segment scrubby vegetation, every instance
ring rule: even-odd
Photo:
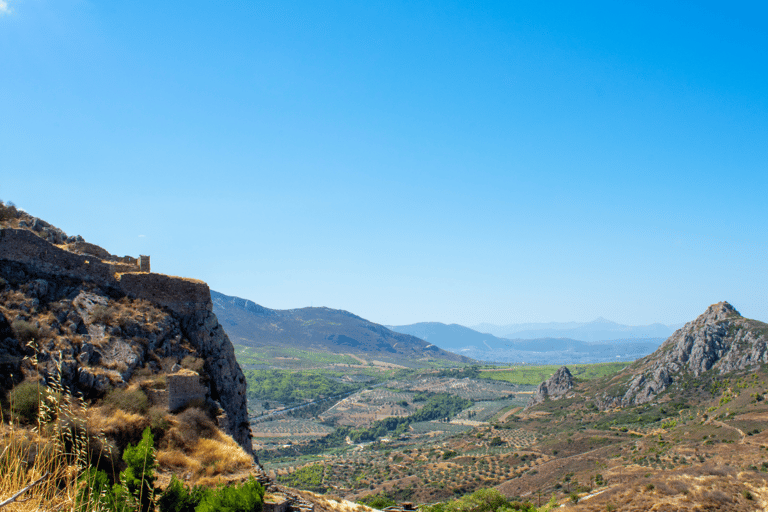
[[[0,496],[10,496],[15,510],[58,510],[118,512],[148,512],[159,506],[161,511],[233,511],[260,511],[264,490],[260,484],[252,479],[240,485],[220,486],[214,489],[198,486],[189,489],[176,480],[165,492],[156,487],[158,463],[154,437],[149,426],[145,427],[137,444],[129,444],[124,448],[120,462],[113,458],[117,448],[95,434],[85,402],[69,395],[55,383],[53,389],[35,382],[24,382],[10,391],[0,426]],[[204,435],[217,432],[203,411],[188,409],[174,425],[182,425],[199,443]],[[112,392],[105,400],[105,405],[114,415],[136,407],[136,394]],[[221,447],[209,443],[201,448],[209,458],[222,456]],[[171,438],[175,436],[173,428],[162,434]],[[200,461],[205,462],[205,456],[197,454]]]
[[[448,502],[427,506],[421,508],[421,512],[510,512],[514,511],[527,512],[547,512],[556,506],[556,501],[553,496],[550,502],[541,507],[537,507],[533,504],[529,502],[523,502],[510,500],[496,489],[480,489],[470,494]]]
[[[320,372],[292,372],[281,370],[246,370],[245,374],[248,385],[248,398],[290,405],[346,394],[360,389],[363,385],[344,383],[339,380],[330,378]]]

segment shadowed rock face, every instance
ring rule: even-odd
[[[603,395],[596,398],[601,409],[645,403],[650,401],[672,384],[679,373],[683,372],[698,376],[707,371],[712,370],[722,373],[745,369],[768,361],[768,346],[766,338],[766,324],[743,318],[733,306],[725,301],[712,305],[694,321],[688,323],[667,339],[657,351],[633,364],[627,371],[634,373],[625,392],[620,396]]]
[[[573,377],[567,367],[563,366],[556,371],[554,375],[539,385],[535,393],[531,398],[527,407],[535,405],[542,402],[547,398],[556,400],[564,397],[573,386]]]

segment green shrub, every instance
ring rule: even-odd
[[[115,501],[119,503],[134,502],[138,504],[142,512],[148,512],[153,505],[154,497],[155,470],[156,466],[154,448],[154,439],[148,426],[142,434],[142,440],[135,446],[128,446],[123,453],[123,459],[127,465],[126,469],[120,473],[120,483],[114,486]]]
[[[238,485],[219,487],[205,494],[202,500],[196,509],[196,512],[261,512],[262,508],[264,492],[264,487],[251,476],[248,481]]]
[[[170,483],[158,501],[158,507],[161,512],[194,512],[200,503],[211,491],[200,486],[196,486],[191,489],[189,489],[179,480],[173,475]]]
[[[35,339],[39,339],[40,335],[40,329],[34,324],[25,320],[17,319],[12,322],[11,327],[15,337],[22,342],[28,342]]]
[[[529,512],[546,511],[550,510],[556,506],[554,495],[548,504],[539,509],[529,502],[522,503],[509,500],[497,490],[492,488],[486,488],[480,489],[471,494],[462,497],[449,502],[426,506],[419,508],[423,512],[510,512],[514,511]]]
[[[22,423],[29,424],[36,423],[41,403],[45,398],[45,386],[41,383],[29,381],[24,381],[13,388],[9,395],[10,408],[13,416]]]
[[[149,406],[149,402],[145,393],[138,389],[134,390],[130,390],[123,388],[115,388],[107,393],[103,400],[103,404],[114,409],[120,409],[130,413],[143,414],[147,412]]]
[[[361,503],[370,507],[381,510],[386,507],[393,506],[397,504],[393,499],[385,495],[381,494],[375,494],[366,496],[359,501]]]
[[[107,474],[92,467],[88,468],[80,478],[83,483],[76,500],[75,508],[79,512],[98,510],[112,512],[148,512],[154,508],[154,484],[156,479],[155,472],[156,466],[154,450],[154,442],[150,429],[148,428],[143,431],[142,439],[136,446],[128,445],[123,454],[123,459],[127,465],[126,469],[119,474],[119,481],[110,486]]]
[[[109,479],[106,473],[98,470],[94,467],[90,467],[78,478],[82,483],[76,502],[75,509],[79,512],[89,512],[93,510],[107,510],[114,509],[114,497],[110,485]]]

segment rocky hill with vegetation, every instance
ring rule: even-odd
[[[721,302],[711,306],[700,316],[677,331],[654,353],[634,363],[612,379],[608,388],[597,396],[596,401],[601,409],[649,403],[674,383],[683,384],[689,379],[698,377],[710,370],[720,374],[757,367],[768,362],[768,324],[742,317],[737,310],[727,302]]]
[[[124,504],[135,498],[127,472],[134,472],[131,453],[152,454],[151,481],[167,485],[171,475],[179,475],[188,483],[211,484],[242,480],[260,472],[253,450],[246,406],[246,384],[229,339],[214,315],[208,287],[204,282],[148,272],[148,259],[119,257],[11,206],[0,202],[0,419],[0,493],[29,484],[30,470],[39,478],[32,503],[73,503],[75,490],[90,478],[89,485],[104,481],[105,495]],[[114,502],[102,510],[124,507]],[[86,497],[89,511],[97,504]]]
[[[320,307],[314,307],[286,310],[275,310],[263,307],[249,300],[226,295],[212,291],[214,311],[224,327],[236,344],[251,347],[285,347],[338,354],[349,353],[410,366],[438,361],[449,363],[472,363],[471,359],[446,351],[431,343],[407,334],[398,333],[346,311]]]

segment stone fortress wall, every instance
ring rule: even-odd
[[[68,250],[44,240],[30,230],[9,228],[0,230],[0,258],[35,266],[36,268],[55,275],[63,275],[96,283],[102,286],[118,289],[130,296],[147,299],[182,315],[187,315],[199,310],[211,310],[209,287],[202,281],[156,274],[141,270],[135,258],[111,256],[106,250],[86,242],[77,242],[66,246]],[[149,256],[140,256],[145,268],[149,269]]]

